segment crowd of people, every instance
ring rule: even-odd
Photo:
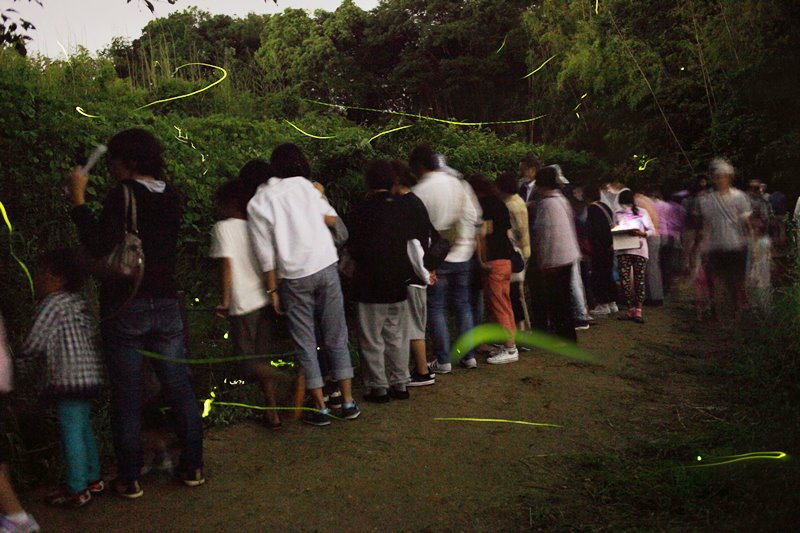
[[[709,168],[710,188],[703,177],[686,189],[664,192],[655,187],[634,191],[617,182],[572,185],[557,164],[544,165],[531,155],[521,160],[518,172],[463,176],[428,146],[417,146],[406,161],[372,160],[364,171],[366,189],[342,219],[312,177],[311,164],[297,145],[283,144],[274,149],[269,160],[247,161],[237,178],[220,185],[215,197],[220,219],[212,228],[210,254],[220,265],[221,300],[216,314],[229,320],[234,356],[257,356],[272,353],[275,321],[284,316],[304,374],[310,408],[303,411],[303,421],[314,426],[330,425],[332,419],[354,420],[362,414],[353,394],[353,373],[345,297],[356,304],[351,324],[356,333],[364,402],[379,403],[410,398],[409,388],[429,386],[458,366],[471,371],[484,361],[490,365],[515,363],[527,347],[515,341],[517,331],[533,329],[550,332],[567,342],[577,342],[577,332],[594,326],[602,316],[644,324],[643,306],[658,306],[674,291],[676,275],[689,274],[697,293],[698,313],[703,314],[724,288],[739,311],[750,301],[760,306],[769,305],[770,240],[780,233],[775,194],[771,205],[756,181],[746,193],[732,187],[734,169],[728,162],[715,158]],[[184,330],[175,272],[181,216],[180,195],[165,177],[161,144],[145,129],[127,129],[108,142],[108,167],[115,182],[96,217],[86,204],[87,175],[77,168],[68,178],[68,200],[85,256],[105,258],[131,233],[139,237],[145,262],[142,276],[100,279],[100,345],[94,345],[96,323],[79,293],[87,262],[73,250],[48,251],[37,266],[36,285],[39,301],[32,330],[21,352],[44,355],[43,390],[55,400],[63,437],[67,477],[65,485],[47,498],[52,505],[80,507],[105,488],[91,422],[91,401],[108,377],[112,394],[111,417],[118,476],[110,483],[115,493],[130,500],[142,496],[142,416],[147,363],[156,373],[182,451],[175,474],[187,486],[203,485],[203,425],[185,358]],[[276,407],[275,375],[267,357],[242,360],[241,375],[260,385],[266,407]],[[498,323],[508,334],[500,345],[471,344],[468,352],[453,354],[453,337],[467,335],[480,323]],[[265,410],[264,424],[280,430],[279,411]],[[19,513],[3,520],[22,523]]]

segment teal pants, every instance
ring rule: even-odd
[[[67,488],[73,493],[85,491],[89,483],[100,479],[100,462],[96,442],[91,423],[91,402],[87,400],[60,400],[57,407],[57,411],[62,433],[62,439],[67,475]]]

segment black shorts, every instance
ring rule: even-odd
[[[713,251],[709,252],[706,262],[706,273],[711,276],[720,278],[725,281],[732,282],[743,283],[746,276],[747,254],[747,249],[742,250],[722,251]]]
[[[235,356],[256,355],[268,355],[274,338],[271,318],[269,317],[270,308],[266,306],[262,308],[244,315],[230,316],[231,334]],[[269,365],[269,359],[258,359],[244,360],[239,363],[240,371],[245,379],[252,379],[260,365]]]

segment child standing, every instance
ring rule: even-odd
[[[246,207],[253,191],[244,180],[232,180],[222,185],[217,192],[217,204],[223,219],[215,224],[212,231],[212,241],[210,257],[221,259],[222,301],[217,310],[218,316],[229,316],[235,356],[268,354],[271,332],[271,322],[269,317],[267,292],[252,248],[247,226]],[[274,372],[267,359],[251,359],[242,361],[241,368],[245,378],[258,380],[268,407],[277,407]],[[270,429],[281,429],[281,421],[276,410],[266,410],[263,421]]]
[[[37,292],[41,299],[37,307],[33,327],[23,347],[23,354],[44,355],[45,368],[41,387],[44,393],[55,400],[61,432],[67,475],[66,485],[47,496],[47,503],[57,506],[80,507],[91,501],[91,495],[104,491],[97,448],[91,422],[91,399],[98,393],[102,383],[101,360],[95,345],[96,326],[88,311],[86,303],[78,293],[82,284],[82,276],[75,253],[69,250],[59,250],[45,253],[36,276]]]
[[[649,255],[647,237],[655,234],[655,228],[646,210],[637,208],[632,192],[628,189],[621,191],[618,197],[620,208],[615,214],[616,226],[611,233],[622,230],[629,234],[638,238],[633,241],[632,247],[615,245],[621,281],[629,307],[627,316],[619,316],[619,320],[631,320],[643,325],[642,306],[645,299],[646,286],[645,273]]]

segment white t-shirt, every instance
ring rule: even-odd
[[[338,256],[330,230],[323,220],[325,216],[337,216],[336,211],[305,177],[274,178],[259,187],[248,205],[248,225],[255,253],[263,272],[276,270],[279,279],[298,279],[312,275],[336,263]]]
[[[243,315],[261,308],[267,305],[267,296],[266,289],[250,239],[246,220],[231,218],[215,223],[211,233],[211,248],[209,256],[213,258],[230,258],[232,273],[232,281],[229,314],[233,316]]]

